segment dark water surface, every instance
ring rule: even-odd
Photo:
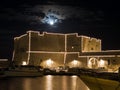
[[[6,78],[0,79],[0,90],[89,90],[87,86],[83,83],[79,77],[75,76],[59,76],[45,75],[47,76],[37,77],[18,77]]]

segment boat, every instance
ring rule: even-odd
[[[97,72],[93,70],[85,69],[84,70],[82,69],[78,76],[79,76],[79,77],[86,85],[90,90],[120,90],[120,74],[119,73],[111,72],[101,72],[97,71]]]
[[[37,68],[33,66],[20,66],[18,67],[17,67],[10,69],[4,71],[4,77],[36,77],[44,75],[43,74],[43,72],[39,69],[41,68]]]

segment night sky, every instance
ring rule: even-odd
[[[115,2],[115,0],[107,1],[103,0],[94,0],[96,1],[90,0],[40,0],[23,0],[25,1],[19,0],[2,0],[0,4],[0,58],[6,58],[11,59],[13,50],[14,37],[19,36],[25,33],[29,30],[33,30],[42,32],[44,31],[48,32],[63,33],[77,33],[80,35],[84,35],[101,39],[102,41],[102,50],[116,50],[120,49],[120,32],[119,34],[120,26],[120,13],[119,2]],[[54,19],[55,23],[54,25],[50,25],[48,24],[50,19]]]

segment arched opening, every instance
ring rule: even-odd
[[[98,59],[97,59],[93,57],[89,59],[88,62],[88,67],[94,69],[98,68]]]

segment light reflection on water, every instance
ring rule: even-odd
[[[10,78],[0,79],[0,90],[89,90],[87,86],[83,83],[79,77],[75,76],[59,76],[45,75],[47,76],[39,77],[32,78],[28,77],[20,77]]]
[[[46,79],[45,82],[46,82],[45,85],[45,90],[52,90],[52,89],[54,85],[52,85],[53,77],[50,75],[49,75],[44,79]]]

